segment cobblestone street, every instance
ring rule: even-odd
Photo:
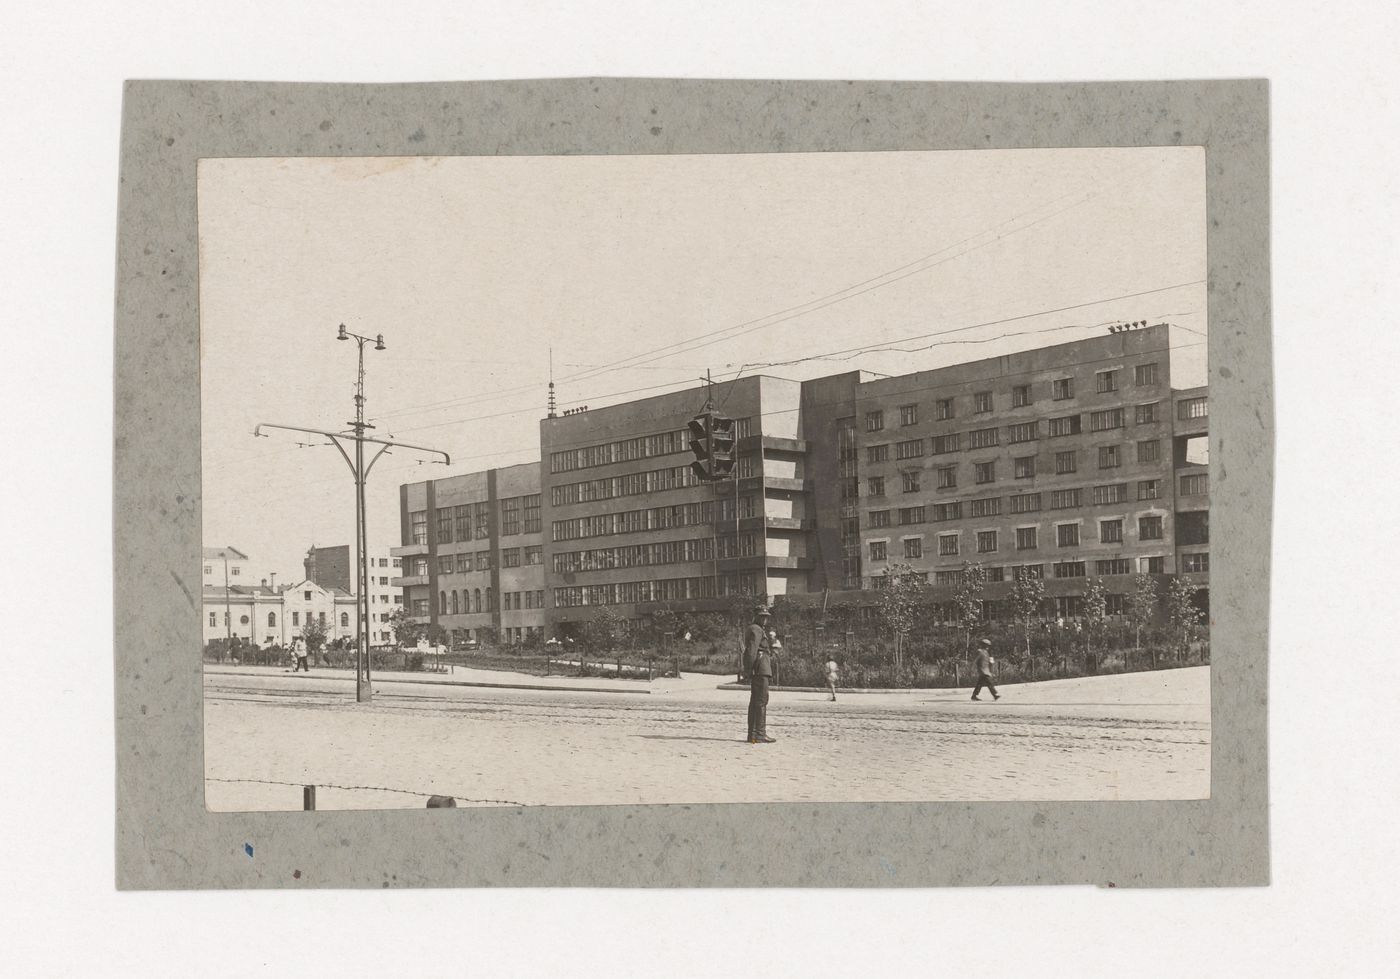
[[[218,811],[301,809],[303,784],[316,784],[318,809],[420,808],[429,794],[453,795],[460,805],[576,805],[796,801],[1126,800],[1203,798],[1210,792],[1209,669],[1200,668],[1004,686],[1000,702],[971,703],[966,689],[844,695],[834,704],[823,693],[775,691],[769,710],[770,746],[744,742],[746,692],[714,689],[723,678],[688,676],[678,681],[561,681],[551,690],[469,686],[380,675],[373,704],[357,705],[351,677],[331,671],[303,675],[251,670],[209,671],[205,679],[206,787],[208,808]],[[494,672],[476,678],[525,684],[538,679]]]

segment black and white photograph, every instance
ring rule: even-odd
[[[1199,800],[1211,796],[1210,489],[1205,154],[1199,145],[1101,148],[614,156],[202,158],[198,164],[198,260],[203,506],[202,657],[205,806],[213,812],[728,803]]]

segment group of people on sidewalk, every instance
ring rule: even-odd
[[[766,717],[770,686],[775,674],[773,657],[781,648],[781,642],[775,631],[768,627],[772,612],[761,606],[744,633],[741,682],[748,681],[750,688],[747,742],[751,744],[775,743],[777,739],[767,735]],[[976,659],[977,680],[971,697],[972,701],[981,701],[980,693],[985,686],[995,700],[1001,699],[993,681],[992,673],[995,661],[991,654],[991,639],[984,638],[979,641]],[[824,663],[825,677],[830,701],[836,701],[839,667],[833,658]]]

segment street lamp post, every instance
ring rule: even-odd
[[[450,464],[450,456],[443,451],[367,436],[365,431],[374,427],[364,421],[364,344],[373,342],[375,350],[386,350],[382,333],[372,338],[351,333],[341,323],[337,335],[338,340],[354,339],[358,346],[358,368],[355,401],[355,421],[349,422],[350,432],[335,432],[287,425],[259,424],[254,431],[254,437],[263,436],[262,429],[270,428],[325,436],[338,449],[350,468],[356,489],[356,551],[358,563],[356,695],[357,702],[372,701],[371,670],[369,643],[369,582],[366,522],[365,486],[372,467],[384,453],[393,448],[408,449],[442,456],[442,464]],[[380,447],[366,464],[364,450],[366,442]],[[348,439],[354,440],[353,460],[342,442]]]

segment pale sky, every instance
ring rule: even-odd
[[[1205,384],[1206,278],[1204,169],[1199,147],[671,156],[203,160],[199,172],[204,544],[234,546],[251,555],[254,576],[297,577],[306,547],[354,543],[354,493],[349,470],[334,447],[298,448],[289,433],[254,439],[260,421],[339,430],[352,418],[357,349],[334,339],[339,323],[359,334],[384,334],[387,350],[366,352],[367,415],[381,434],[450,452],[453,466],[421,465],[412,454],[393,452],[375,465],[367,493],[370,546],[397,545],[399,484],[537,460],[551,347],[560,407],[601,406],[694,385],[708,367],[721,380],[740,370],[803,379],[859,368],[895,375],[1095,335],[1115,321],[1171,321],[1176,386]],[[898,352],[849,352],[898,340]]]

